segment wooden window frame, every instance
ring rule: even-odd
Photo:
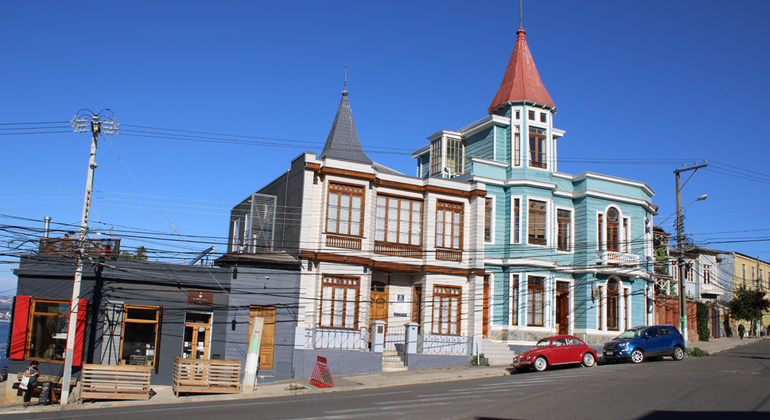
[[[615,279],[611,279],[607,281],[607,301],[606,308],[607,330],[612,331],[619,331],[620,327],[620,313],[619,309],[620,303],[620,293],[621,285],[619,281]],[[612,290],[611,285],[615,286],[614,290]]]
[[[325,233],[330,234],[357,237],[363,237],[364,230],[365,198],[366,187],[359,185],[334,182],[330,182],[327,194],[327,214],[325,226]],[[348,205],[348,227],[347,232],[340,232],[340,216],[342,212],[341,198],[344,193],[350,195],[350,199]],[[353,218],[353,196],[360,197],[359,219],[358,221],[359,233],[352,232]],[[333,194],[338,194],[336,210],[337,213],[335,217],[336,223],[333,231],[329,229],[329,222],[332,211],[331,198]]]
[[[360,290],[361,277],[338,275],[323,275],[323,278],[320,290],[319,311],[319,317],[318,324],[319,328],[345,330],[357,330],[359,322]],[[338,301],[342,303],[342,313],[338,315],[335,311],[338,300],[335,293],[336,289],[340,289],[345,290],[342,300]],[[330,298],[324,298],[324,287],[331,287],[332,294]],[[354,295],[355,299],[351,301],[345,299],[348,290],[354,290]],[[353,326],[345,326],[346,319],[352,315],[353,319]],[[329,321],[328,325],[324,325],[324,316],[328,306],[328,311]],[[341,316],[341,326],[335,325],[335,316]],[[348,313],[350,308],[346,303],[353,302],[353,314]]]
[[[620,212],[614,207],[610,207],[606,213],[606,245],[608,251],[620,252],[621,248],[620,227]],[[615,211],[615,221],[612,220],[612,212]]]
[[[557,209],[557,226],[558,230],[557,237],[557,250],[567,252],[571,252],[571,237],[572,215],[572,211],[567,209]],[[563,216],[565,212],[567,216]]]
[[[527,326],[543,327],[545,314],[544,309],[545,304],[544,300],[545,296],[545,277],[535,276],[528,276],[527,281],[528,298],[527,307]],[[539,297],[539,304],[536,305],[536,297]],[[539,315],[539,322],[536,320]],[[539,280],[541,284],[537,284]]]
[[[425,212],[424,200],[415,198],[384,194],[378,194],[376,199],[375,220],[375,241],[379,241],[394,244],[418,246],[421,247],[423,243],[423,220]],[[397,215],[395,219],[397,226],[395,232],[396,240],[391,240],[389,233],[390,209],[390,200],[398,200],[396,210]],[[401,231],[400,228],[403,222],[401,219],[402,211],[402,206],[406,201],[409,206],[409,220],[405,222],[407,225],[407,242],[400,242]],[[414,206],[416,202],[420,202],[420,208],[419,212],[420,219],[416,225],[419,229],[419,238],[418,243],[413,243],[413,230],[416,222],[412,219],[415,213]],[[385,198],[384,214],[380,214],[380,198]],[[376,224],[381,220],[383,221],[382,229]],[[382,231],[382,236],[379,235]]]
[[[153,346],[153,354],[151,367],[155,367],[156,365],[158,345],[158,337],[160,313],[160,306],[148,306],[124,304],[122,309],[123,315],[121,318],[121,333],[120,346],[118,356],[119,363],[123,364],[123,350],[126,327],[126,323],[145,324],[155,324],[155,338]],[[148,320],[128,318],[128,309],[155,310],[155,320]]]
[[[444,249],[463,250],[464,222],[464,204],[460,203],[442,200],[437,200],[436,218],[435,222],[436,230],[435,247]],[[446,226],[447,220],[446,215],[450,215],[449,219],[450,229],[450,239],[447,244]],[[454,224],[455,214],[459,215],[459,224]],[[458,236],[458,243],[455,245],[451,239]],[[458,235],[454,235],[458,229]],[[441,219],[438,215],[442,215]]]
[[[512,243],[517,244],[522,244],[521,233],[521,221],[522,217],[521,210],[521,203],[524,198],[518,197],[512,197],[512,209],[513,217],[512,224],[513,222],[512,233]]]
[[[461,324],[462,286],[438,285],[433,286],[432,334],[440,335],[461,336]],[[442,325],[447,324],[447,333],[442,333]],[[445,309],[447,310],[448,316],[445,323],[443,313]],[[454,325],[455,332],[451,332]],[[452,299],[457,299],[453,303]],[[446,304],[450,305],[446,308]]]
[[[51,359],[47,359],[43,357],[31,357],[31,347],[33,335],[33,322],[35,315],[40,316],[62,318],[69,320],[70,316],[70,308],[65,314],[56,314],[48,312],[38,312],[35,309],[37,303],[44,303],[65,304],[69,308],[71,304],[70,301],[58,299],[40,299],[30,298],[30,303],[27,324],[27,336],[25,342],[25,346],[24,350],[25,360],[35,360],[40,362],[53,363],[64,363],[64,360]],[[78,308],[81,310],[84,308]]]
[[[548,202],[543,200],[538,200],[528,199],[527,207],[528,209],[527,226],[528,240],[528,244],[533,245],[538,245],[547,246],[548,242],[548,231],[547,227],[548,207]],[[537,209],[533,209],[533,203],[542,203],[543,207],[542,211]],[[542,216],[542,226],[537,225],[537,216]],[[542,229],[542,237],[539,238],[538,231]]]
[[[597,216],[597,250],[604,250],[604,242],[603,238],[604,234],[604,214],[600,212]]]
[[[546,139],[545,130],[540,128],[529,126],[529,145],[530,159],[529,166],[543,169],[547,169],[546,156]]]

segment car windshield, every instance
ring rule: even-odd
[[[541,340],[537,342],[535,347],[546,347],[550,346],[550,343],[551,339],[549,338],[545,338],[547,339],[541,339]]]
[[[617,339],[632,339],[638,337],[642,333],[644,329],[642,328],[637,328],[635,329],[631,329],[627,330],[615,338]]]

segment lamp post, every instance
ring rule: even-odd
[[[700,168],[707,167],[705,158],[703,164],[694,166],[689,168],[678,169],[674,171],[676,182],[676,213],[677,243],[678,252],[677,265],[679,276],[679,284],[680,328],[686,348],[687,342],[687,325],[686,302],[684,279],[684,271],[683,228],[681,198],[681,190],[691,178],[694,173],[687,179],[683,185],[680,185],[680,173],[687,171],[695,171]],[[708,195],[704,194],[699,197],[688,205],[683,208],[685,208],[696,201],[701,201],[706,199]]]

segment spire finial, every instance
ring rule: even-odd
[[[344,87],[342,93],[343,96],[347,96],[348,94],[348,92],[346,88],[347,74],[347,68],[345,65],[344,80]]]
[[[520,29],[523,29],[522,18],[522,12],[523,4],[523,0],[520,0]]]

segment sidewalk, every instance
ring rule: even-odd
[[[336,392],[349,390],[379,388],[402,385],[482,378],[486,377],[507,375],[506,366],[481,367],[461,366],[457,367],[420,369],[409,371],[334,376],[334,388],[322,389],[309,385],[309,378],[296,379],[295,384],[306,388],[298,390],[287,390],[291,381],[276,382],[257,385],[257,389],[251,393],[230,395],[226,394],[212,394],[175,397],[170,386],[152,386],[152,390],[156,393],[149,401],[99,401],[80,404],[36,406],[25,409],[19,404],[7,404],[0,406],[0,414],[27,412],[44,412],[112,407],[123,407],[153,404],[178,404],[190,402],[220,401],[330,392]],[[754,343],[760,339],[748,338],[741,340],[737,337],[713,339],[708,342],[690,342],[691,349],[697,347],[712,354],[739,346]]]

